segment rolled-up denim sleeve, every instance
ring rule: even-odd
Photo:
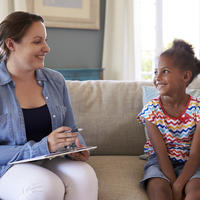
[[[15,161],[27,159],[32,158],[50,153],[48,148],[47,137],[44,137],[41,141],[37,142],[32,141],[29,141],[23,145],[0,145],[0,150],[1,154],[0,159],[0,168],[1,168],[0,172],[0,176],[2,176],[10,166],[10,163]]]

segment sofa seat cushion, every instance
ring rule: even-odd
[[[138,156],[111,156],[105,155],[107,156],[91,156],[88,162],[94,169],[97,175],[99,183],[99,200],[109,199],[110,200],[116,200],[120,199],[129,200],[146,200],[147,197],[143,189],[139,183],[143,176],[143,170],[145,161],[139,159]]]
[[[72,104],[72,106],[77,126],[83,128],[83,132],[81,132],[85,140],[87,145],[94,146],[98,146],[98,149],[91,153],[95,155],[128,155],[133,156],[142,154],[145,141],[144,129],[143,126],[138,123],[136,119],[138,114],[142,109],[142,86],[139,82],[123,81],[110,81],[107,80],[103,81],[66,81]]]

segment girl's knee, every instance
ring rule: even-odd
[[[161,178],[153,178],[149,180],[147,186],[147,193],[150,199],[164,199],[162,200],[167,199],[172,199],[172,191],[169,183],[165,180]]]
[[[200,198],[200,190],[196,191],[192,191],[186,194],[185,199],[186,200],[199,200]]]
[[[200,198],[200,180],[199,178],[195,178],[193,179],[186,184],[185,191],[185,200],[199,200]]]
[[[167,190],[171,187],[170,186],[169,182],[164,179],[160,178],[152,178],[148,180],[148,182],[147,187],[154,190]]]

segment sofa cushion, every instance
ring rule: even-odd
[[[136,117],[143,107],[142,102],[142,85],[148,85],[148,83],[144,83],[128,81],[67,81],[67,85],[69,92],[76,122],[78,126],[84,129],[81,133],[84,137],[88,145],[97,145],[98,149],[94,151],[94,155],[138,155],[142,153],[145,140],[144,130],[142,125],[138,124]]]
[[[104,200],[102,199],[115,200],[119,199],[130,200],[147,200],[146,194],[143,189],[138,182],[143,178],[143,170],[145,161],[139,160],[138,156],[91,156],[88,162],[95,170],[99,183],[99,199]]]
[[[84,129],[82,133],[88,145],[97,145],[98,149],[93,153],[96,155],[139,155],[143,153],[143,148],[145,141],[145,137],[144,126],[139,124],[136,119],[139,112],[141,112],[143,106],[142,99],[142,86],[153,86],[152,82],[115,81],[100,80],[98,81],[66,81],[70,96],[75,118],[78,127],[80,127]],[[200,84],[199,78],[197,79],[188,87],[193,88],[197,88]]]

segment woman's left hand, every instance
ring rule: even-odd
[[[72,160],[81,161],[87,161],[90,155],[90,152],[88,150],[84,150],[86,151],[83,151],[75,153],[68,154],[68,155]],[[80,143],[80,139],[77,137],[75,141],[75,143],[77,147],[78,148],[80,148],[85,147],[81,144]]]

